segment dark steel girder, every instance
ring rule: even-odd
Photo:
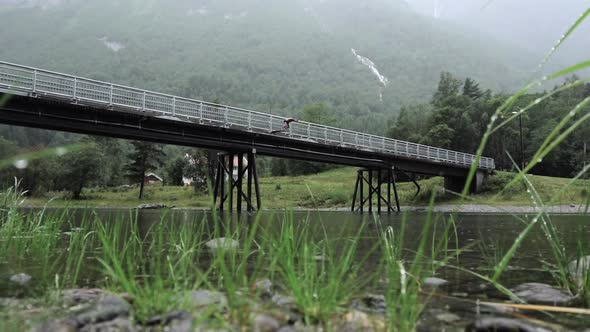
[[[269,156],[337,164],[358,167],[368,167],[387,168],[395,165],[396,169],[422,174],[461,177],[465,177],[469,170],[449,164],[430,162],[344,147],[291,139],[285,136],[258,133],[201,124],[143,114],[139,112],[132,113],[107,110],[106,109],[48,100],[25,96],[10,96],[0,93],[0,101],[5,100],[4,105],[0,105],[0,123],[12,125],[64,131],[76,133],[145,141],[228,151],[240,151],[247,152],[255,149],[257,154]]]

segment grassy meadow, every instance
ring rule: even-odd
[[[350,208],[356,175],[356,168],[338,168],[314,175],[290,177],[261,177],[260,182],[263,208],[268,209],[303,208]],[[155,184],[146,186],[145,199],[140,201],[138,197],[138,187],[103,188],[85,189],[82,200],[68,200],[65,194],[57,192],[52,192],[43,197],[28,197],[24,205],[61,207],[68,206],[109,207],[134,207],[140,204],[157,203],[184,208],[209,208],[212,199],[205,193],[196,193],[191,187],[178,187]],[[462,203],[504,206],[531,206],[531,198],[523,182],[504,190],[504,188],[517,174],[506,172],[497,172],[488,182],[481,193],[471,195]],[[538,192],[543,201],[556,205],[584,204],[588,194],[590,181],[580,179],[567,186],[571,179],[529,175],[529,179]],[[463,201],[457,194],[443,192],[443,178],[437,177],[418,181],[422,191],[416,196],[416,188],[412,182],[398,183],[399,198],[402,206],[420,206],[427,205],[433,192],[437,194],[435,204],[453,204]]]

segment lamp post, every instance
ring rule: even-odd
[[[523,146],[524,146],[523,142],[522,123],[522,114],[521,114],[518,112],[512,112],[512,114],[519,114],[519,126],[520,146],[520,164],[521,170],[524,169],[524,150]]]

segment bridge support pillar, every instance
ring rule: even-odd
[[[444,178],[444,186],[445,190],[457,193],[461,193],[463,191],[466,181],[466,177],[453,177],[449,176]],[[478,170],[475,175],[471,183],[469,193],[476,193],[480,191],[488,176],[486,172]]]
[[[215,179],[214,202],[215,206],[220,212],[224,211],[226,203],[229,205],[229,211],[233,212],[235,202],[236,212],[241,212],[244,202],[248,212],[259,210],[261,206],[260,192],[258,178],[256,168],[256,161],[255,150],[244,153],[243,151],[218,154],[217,159],[217,169]],[[245,181],[247,185],[246,190],[243,189]],[[252,189],[254,184],[254,196]]]
[[[377,203],[377,213],[381,215],[383,203],[385,210],[389,213],[395,211],[392,202],[391,190],[393,187],[396,206],[399,213],[400,209],[399,200],[393,167],[386,169],[358,169],[352,201],[351,211],[363,213],[368,203],[368,213],[373,213],[373,198],[375,198]],[[386,185],[386,194],[383,194],[383,185]],[[369,190],[365,196],[365,184]]]

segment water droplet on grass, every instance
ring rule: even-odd
[[[28,166],[28,161],[25,159],[21,159],[14,162],[14,166],[18,169],[26,169]]]
[[[67,153],[67,149],[62,147],[60,147],[56,149],[56,153],[58,156],[62,156],[66,154]]]

